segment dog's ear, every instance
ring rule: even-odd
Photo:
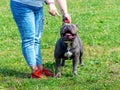
[[[78,24],[75,24],[76,27],[78,27]]]
[[[78,25],[76,24],[74,24],[74,28],[78,31]]]

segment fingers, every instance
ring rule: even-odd
[[[60,17],[60,14],[58,12],[57,10],[56,15]]]
[[[64,23],[71,23],[71,20],[68,18],[66,16],[63,20]]]
[[[71,16],[70,18],[69,14],[65,14],[67,15],[63,15],[63,22],[66,23],[71,23]]]
[[[57,10],[57,9],[54,4],[50,4],[49,7],[49,13],[53,16],[57,16],[55,15],[59,16],[60,16],[60,15]]]
[[[53,16],[60,16],[60,13],[59,15],[58,11],[53,10],[48,12]]]

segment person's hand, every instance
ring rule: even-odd
[[[71,18],[69,14],[64,14],[63,17],[63,22],[66,23],[71,23]]]
[[[49,4],[49,13],[53,16],[57,16],[55,15],[60,16],[60,14],[59,14],[55,5],[56,4],[51,4],[53,3]]]

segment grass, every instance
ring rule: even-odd
[[[42,80],[30,79],[30,70],[25,61],[22,55],[21,50],[20,40],[19,33],[16,26],[11,14],[8,0],[1,0],[0,7],[0,90],[119,90],[120,86],[120,1],[118,0],[77,0],[73,2],[72,0],[68,0],[68,9],[71,15],[72,19],[72,23],[77,24],[79,29],[79,36],[81,37],[84,47],[84,53],[83,60],[86,66],[82,67],[78,66],[78,76],[73,78],[71,73],[72,67],[72,63],[70,60],[66,61],[66,66],[62,68],[62,77],[57,79],[53,78],[49,78],[49,80]],[[48,12],[48,8],[49,7],[45,6],[45,22],[43,36],[41,42],[42,52],[43,64],[48,68],[54,71],[54,59],[53,54],[54,50],[54,46],[57,40],[60,36],[59,34],[59,30],[61,25],[61,18],[56,17],[52,17],[46,12]]]

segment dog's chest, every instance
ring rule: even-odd
[[[64,56],[68,58],[70,58],[72,56],[72,52],[70,51],[68,51],[64,53]]]
[[[69,58],[73,55],[71,51],[70,52],[71,47],[70,43],[67,42],[67,52],[64,53],[64,56],[68,58]]]

